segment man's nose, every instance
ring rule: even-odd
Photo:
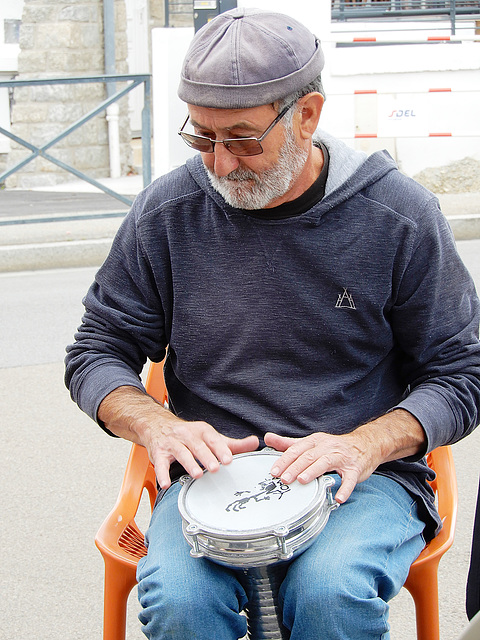
[[[216,175],[220,177],[226,176],[238,167],[240,163],[238,158],[228,151],[226,147],[220,143],[214,145],[213,164],[213,168]]]

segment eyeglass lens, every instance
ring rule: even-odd
[[[256,139],[252,138],[248,139],[230,140],[219,141],[218,143],[223,143],[226,148],[234,155],[243,156],[258,155],[263,152],[261,145]],[[180,133],[185,142],[195,150],[206,153],[213,153],[216,141],[184,132]]]

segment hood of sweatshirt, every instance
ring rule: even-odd
[[[313,141],[322,141],[329,153],[329,168],[324,197],[318,208],[318,212],[322,213],[350,198],[356,193],[373,184],[390,172],[398,170],[395,162],[387,151],[378,151],[369,156],[363,152],[352,149],[340,140],[319,129]],[[229,206],[220,194],[212,187],[200,155],[200,153],[187,161],[186,166],[193,179],[227,214],[242,211]]]

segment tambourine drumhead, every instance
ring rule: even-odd
[[[187,477],[180,493],[178,503],[183,522],[184,535],[193,548],[192,555],[205,556],[229,566],[258,566],[289,558],[320,532],[328,519],[329,513],[336,505],[326,491],[334,481],[330,476],[318,478],[305,486],[297,482],[287,485],[269,473],[274,462],[281,454],[272,450],[235,455],[231,465],[223,466],[215,473],[206,473],[197,481]]]
[[[189,517],[212,532],[226,532],[235,533],[271,531],[274,527],[291,521],[305,511],[310,509],[317,496],[318,490],[317,483],[285,485],[281,480],[270,475],[274,460],[279,454],[237,456],[231,465],[221,467],[217,473],[205,473],[200,481],[193,482],[185,493],[184,508]]]

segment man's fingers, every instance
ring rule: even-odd
[[[264,441],[267,446],[272,448],[278,451],[285,451],[293,444],[298,440],[294,438],[282,436],[271,432],[267,432],[264,437]]]
[[[159,486],[163,489],[167,489],[171,486],[171,482],[169,470],[170,466],[170,460],[162,456],[155,460],[151,460],[154,466],[156,476]]]
[[[330,471],[335,471],[337,466],[332,460],[330,456],[322,455],[315,448],[310,448],[305,451],[294,458],[292,462],[281,472],[280,476],[283,481],[288,484],[296,480],[303,484],[307,484],[316,478]],[[296,452],[291,452],[294,456]]]
[[[281,477],[282,481],[288,483],[296,479],[298,475],[308,466],[315,462],[315,455],[310,455],[308,460],[300,461],[300,457],[306,452],[313,451],[307,440],[303,438],[298,439],[279,436],[272,434],[266,434],[265,439],[265,443],[279,451],[284,451],[283,455],[274,463],[271,470],[271,474],[277,477]]]
[[[162,488],[167,488],[171,485],[169,471],[171,463],[175,460],[179,462],[188,474],[195,478],[201,477],[203,470],[201,466],[216,468],[218,461],[198,434],[202,427],[199,423],[196,429],[185,428],[185,423],[180,423],[168,430],[167,434],[154,434],[147,448],[151,459],[155,467],[158,482]]]
[[[252,435],[241,439],[226,438],[228,446],[232,454],[245,453],[249,452],[254,451],[259,448],[259,441],[258,437]]]
[[[250,452],[256,450],[259,445],[259,439],[255,436],[250,436],[240,439],[229,438],[220,434],[212,428],[205,437],[204,441],[196,451],[196,456],[209,471],[214,472],[218,470],[220,464],[226,465],[231,463],[234,454]]]
[[[342,483],[335,496],[335,500],[340,504],[342,504],[346,502],[350,496],[359,480],[356,475],[349,473],[345,473],[342,479]]]
[[[341,484],[335,495],[335,499],[340,505],[347,501],[359,481],[358,473],[351,469],[346,470],[336,469],[337,473],[341,476]],[[332,465],[325,463],[325,460],[320,460],[310,466],[299,474],[297,480],[302,484],[307,484],[328,471],[332,471],[333,470],[328,468]]]
[[[159,439],[150,446],[150,454],[154,463],[158,482],[162,488],[168,488],[170,484],[169,468],[172,461],[177,460],[192,478],[201,478],[204,469],[214,473],[220,468],[220,464],[229,464],[233,458],[233,454],[253,451],[258,448],[259,442],[257,436],[251,436],[241,439],[228,438],[220,434],[212,427],[206,423],[183,423],[175,426],[168,436]]]
[[[366,478],[365,473],[371,473],[362,467],[356,447],[348,446],[348,442],[341,436],[334,436],[320,432],[303,438],[286,438],[269,434],[265,438],[265,442],[279,450],[284,450],[283,455],[272,465],[271,474],[279,478],[288,485],[296,480],[302,484],[307,484],[328,472],[336,472],[342,477],[342,483],[336,494],[335,498],[338,503],[343,503],[349,498],[357,483]]]

